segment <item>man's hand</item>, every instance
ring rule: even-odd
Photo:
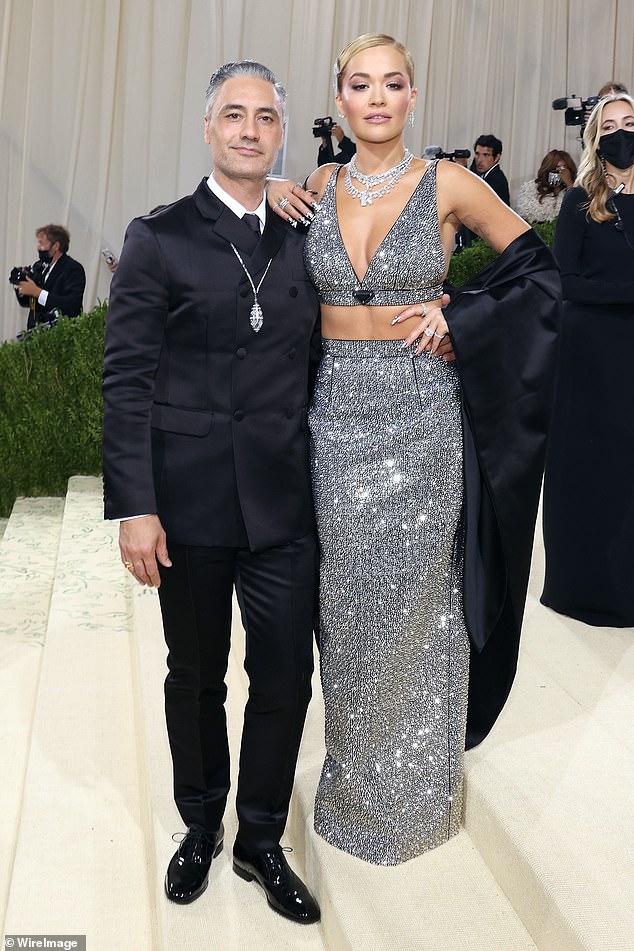
[[[168,553],[165,532],[157,515],[148,515],[138,518],[128,519],[121,522],[119,530],[119,545],[123,564],[134,576],[140,584],[158,588],[161,584],[157,561],[165,567],[170,567],[172,563]]]
[[[331,133],[335,138],[339,144],[340,144],[344,136],[344,130],[339,124],[335,123],[331,129]]]
[[[23,296],[28,296],[37,298],[41,292],[41,288],[38,287],[31,278],[27,278],[24,280],[19,282],[17,286],[20,294]]]

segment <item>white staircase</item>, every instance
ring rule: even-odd
[[[0,816],[0,914],[7,934],[86,934],[89,951],[127,947],[146,951],[284,951],[627,951],[634,948],[634,630],[592,629],[549,612],[538,603],[541,551],[537,549],[519,673],[510,701],[490,739],[468,755],[465,829],[446,845],[394,869],[371,866],[337,851],[313,834],[311,820],[312,801],[323,754],[323,714],[317,676],[300,757],[285,844],[293,845],[292,863],[319,897],[323,915],[319,926],[301,927],[271,913],[257,885],[243,882],[231,871],[230,852],[236,828],[233,801],[227,808],[225,851],[212,865],[208,891],[189,907],[170,904],[163,894],[163,873],[176,846],[170,836],[183,829],[171,795],[171,769],[163,716],[164,645],[156,593],[136,586],[120,564],[115,526],[102,522],[100,480],[78,477],[71,480],[66,500],[19,500],[0,543]],[[228,712],[235,762],[246,694],[242,630],[236,620],[230,669]]]

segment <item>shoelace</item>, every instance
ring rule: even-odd
[[[284,884],[287,879],[287,874],[289,867],[283,859],[282,853],[293,853],[293,848],[278,846],[277,848],[267,851],[268,863],[272,878],[280,884]]]
[[[178,856],[187,861],[196,858],[204,862],[208,861],[212,858],[215,841],[215,836],[214,834],[191,830],[186,833],[174,833],[171,839],[178,844]]]

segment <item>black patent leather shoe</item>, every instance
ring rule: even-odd
[[[168,898],[175,903],[188,904],[198,898],[207,888],[209,871],[212,859],[219,855],[223,847],[224,829],[222,823],[217,833],[208,833],[190,829],[180,843],[177,851],[170,861],[165,878],[165,891]]]
[[[320,908],[306,886],[288,865],[281,847],[256,853],[247,853],[236,841],[233,852],[233,870],[238,876],[247,881],[256,880],[265,892],[268,903],[275,911],[297,922],[308,924],[316,922],[320,919]]]

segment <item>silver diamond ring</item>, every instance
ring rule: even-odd
[[[424,329],[423,333],[428,337],[433,337],[435,332],[428,327]]]
[[[289,203],[288,199],[284,197],[284,198],[280,199],[278,203],[279,207],[283,210]]]
[[[436,332],[434,332],[434,336],[441,340],[444,339],[445,334],[440,334]]]

